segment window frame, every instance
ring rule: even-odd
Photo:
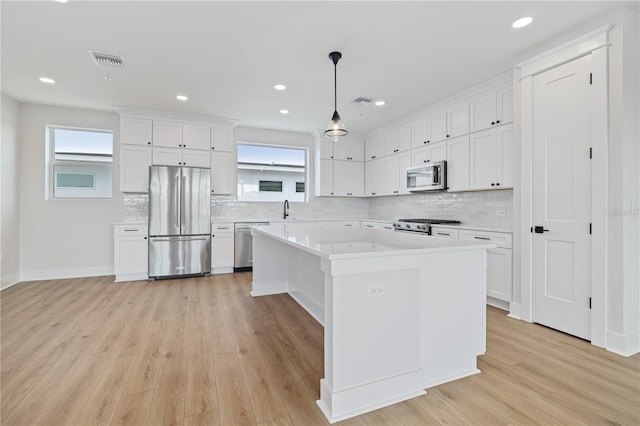
[[[234,184],[236,188],[236,200],[240,202],[256,203],[281,202],[285,199],[279,201],[261,200],[240,200],[240,194],[237,190],[239,182],[239,174],[238,147],[241,145],[247,145],[261,147],[300,150],[304,152],[304,178],[305,190],[303,193],[303,201],[295,201],[289,200],[290,203],[308,203],[310,199],[311,195],[308,188],[310,188],[309,181],[311,174],[310,149],[308,146],[298,145],[290,145],[265,142],[253,142],[245,140],[235,142],[235,155],[236,177]],[[294,193],[301,194],[296,191],[297,181],[294,184]]]
[[[45,127],[45,148],[46,153],[45,162],[45,201],[62,200],[109,201],[113,200],[114,181],[115,150],[115,130],[106,128],[95,128],[76,126],[48,124]],[[112,153],[110,162],[102,161],[91,161],[55,160],[55,129],[71,130],[83,132],[87,132],[106,133],[111,135]],[[56,166],[82,166],[89,167],[92,165],[108,166],[110,169],[109,174],[110,192],[110,196],[98,197],[80,197],[56,196],[56,189],[60,190],[65,188],[56,188]],[[98,180],[96,175],[95,181],[97,185]],[[83,188],[79,188],[80,191],[87,190]],[[89,174],[89,172],[85,172],[84,174]]]

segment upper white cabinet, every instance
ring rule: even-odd
[[[400,152],[408,151],[411,147],[411,126],[408,124],[394,128],[385,134],[385,140],[384,144],[385,148],[384,155],[391,155]]]
[[[120,169],[120,192],[127,192],[144,193],[148,192],[149,180],[149,167],[152,163],[152,149],[150,146],[130,145],[121,144],[119,161]]]
[[[427,138],[426,143],[436,142],[441,141],[446,139],[447,131],[447,111],[444,109],[428,115],[427,120]]]
[[[152,161],[154,165],[183,166],[210,168],[210,155],[208,151],[174,148],[154,147],[153,150]]]
[[[325,159],[323,158],[316,162],[315,196],[330,196],[334,195],[333,191],[334,173],[334,161],[331,159]]]
[[[469,190],[469,169],[470,165],[469,144],[469,135],[449,140],[446,142],[447,150],[447,185],[449,191],[462,191]]]
[[[490,128],[494,126],[511,122],[513,119],[513,97],[511,83],[479,95],[470,100],[470,131],[475,132]]]
[[[425,116],[415,120],[410,123],[411,133],[411,144],[412,148],[417,148],[422,146],[428,143],[429,137],[429,131],[428,120]]]
[[[485,130],[470,135],[470,181],[469,186],[471,190],[508,188],[512,187],[513,183],[512,175],[513,175],[512,161],[513,147],[513,129],[512,125],[508,125]]]
[[[366,157],[367,161],[375,159],[380,158],[384,156],[385,150],[385,138],[383,134],[379,134],[374,136],[367,140],[365,145]]]
[[[369,161],[365,164],[365,196],[376,196],[383,195],[385,190],[385,158],[377,158]]]
[[[364,161],[364,143],[360,140],[356,140],[344,139],[337,142],[333,143],[333,158],[336,160]]]
[[[212,151],[210,155],[211,177],[211,195],[225,195],[233,193],[234,183],[234,176],[235,164],[232,152],[216,151]]]
[[[333,177],[333,196],[364,196],[364,162],[346,161],[337,160],[333,162]]]
[[[211,145],[211,126],[207,124],[195,123],[183,123],[182,128],[182,147],[184,148],[202,150],[209,150]]]
[[[385,195],[392,195],[409,194],[406,183],[406,170],[410,165],[410,152],[404,152],[389,156],[384,158],[385,168]]]
[[[423,147],[415,148],[411,151],[411,165],[413,166],[429,162],[442,161],[447,159],[447,141],[443,141],[437,143],[429,144]]]
[[[152,120],[147,118],[134,117],[128,116],[122,116],[120,123],[120,144],[141,145],[152,145]]]
[[[469,133],[469,101],[464,101],[451,106],[452,107],[447,108],[447,131],[446,138],[452,138]]]
[[[211,149],[218,151],[233,152],[233,127],[231,126],[212,124],[211,127]]]
[[[182,148],[182,123],[178,121],[160,120],[153,120],[153,145],[161,147]]]
[[[334,146],[334,142],[328,139],[321,141],[317,144],[318,148],[317,153],[319,154],[319,158],[324,159],[333,159]]]

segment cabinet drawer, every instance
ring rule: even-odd
[[[114,225],[114,236],[134,236],[139,235],[146,236],[148,231],[146,224],[135,224],[127,225],[122,224],[118,225]]]
[[[459,234],[460,230],[455,229],[436,227],[435,226],[431,228],[431,235],[435,237],[442,238],[457,240],[459,238]]]
[[[234,224],[232,223],[213,223],[211,226],[211,232],[220,234],[225,233],[233,233],[234,231]]]
[[[498,245],[498,247],[505,248],[512,248],[512,234],[506,233],[495,232],[481,231],[465,230],[461,230],[459,234],[459,240],[481,241],[485,241],[494,243]]]

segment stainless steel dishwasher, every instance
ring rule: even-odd
[[[235,242],[234,259],[234,271],[246,271],[252,269],[252,245],[251,226],[268,226],[269,222],[236,222],[234,226],[234,238]]]

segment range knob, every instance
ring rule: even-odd
[[[409,228],[410,230],[411,226],[410,224],[406,224],[405,226],[408,230]]]
[[[424,230],[426,230],[426,225],[421,225],[420,228]]]

